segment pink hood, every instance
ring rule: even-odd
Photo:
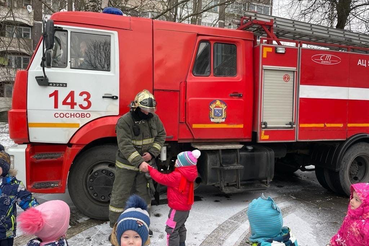
[[[363,246],[368,245],[367,242],[369,242],[369,183],[359,183],[351,185],[351,190],[350,201],[353,196],[353,191],[356,191],[362,202],[362,203],[356,210],[352,210],[349,203],[348,207],[348,211],[346,216],[337,234],[332,237],[330,244],[333,246],[339,245],[346,246]]]

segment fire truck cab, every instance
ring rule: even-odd
[[[27,70],[17,72],[12,107],[9,113],[10,136],[19,146],[10,149],[20,176],[30,191],[44,193],[64,193],[67,187],[75,206],[90,218],[107,219],[109,200],[114,177],[116,144],[115,125],[120,116],[129,110],[128,106],[138,92],[146,88],[153,93],[158,103],[157,112],[165,127],[167,134],[166,143],[158,160],[161,169],[172,166],[177,154],[181,151],[197,148],[203,153],[198,163],[199,177],[196,182],[219,187],[224,192],[236,192],[267,187],[273,178],[275,169],[288,173],[314,165],[318,180],[326,189],[342,194],[348,194],[352,183],[369,181],[369,88],[368,47],[363,46],[362,37],[350,35],[350,45],[329,35],[330,43],[322,43],[323,37],[304,36],[288,32],[288,45],[280,38],[275,23],[284,19],[259,20],[259,15],[254,14],[242,19],[239,30],[229,30],[107,14],[83,12],[61,12],[53,15],[45,27],[43,38],[37,47]],[[261,38],[261,30],[268,35]]]

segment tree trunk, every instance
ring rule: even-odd
[[[339,0],[337,3],[337,23],[336,28],[339,29],[344,29],[344,28],[346,25],[350,12],[350,8],[352,0]]]
[[[223,28],[225,27],[225,9],[226,7],[224,2],[226,1],[224,0],[220,0],[219,13],[219,20],[218,27]]]
[[[193,13],[199,13],[201,11],[202,7],[202,0],[193,0]],[[201,14],[197,14],[199,15],[192,16],[191,19],[191,24],[194,24],[201,25]]]
[[[72,0],[68,0],[68,11],[73,11],[73,1]]]

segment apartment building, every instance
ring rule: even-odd
[[[7,110],[10,108],[11,104],[12,91],[15,74],[18,69],[23,69],[27,68],[29,62],[33,51],[37,43],[41,33],[41,13],[34,11],[35,7],[41,7],[40,3],[38,0],[39,5],[34,6],[31,0],[0,0],[0,121],[6,119]]]

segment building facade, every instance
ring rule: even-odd
[[[38,12],[33,10],[37,7],[33,5],[32,0],[0,0],[0,120],[6,118],[6,111],[10,108],[11,104],[12,91],[15,74],[18,69],[26,69],[29,63],[33,51],[41,34],[41,15],[37,16]],[[40,20],[36,20],[38,16]]]

